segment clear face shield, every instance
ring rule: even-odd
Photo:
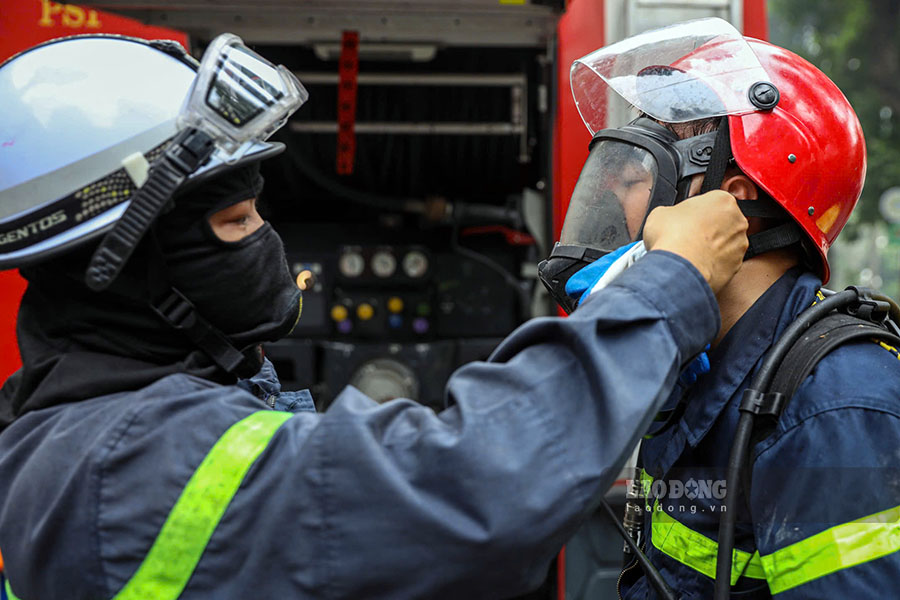
[[[309,98],[306,89],[283,65],[276,66],[245,46],[240,38],[232,34],[222,34],[211,43],[204,54],[195,79],[177,118],[178,132],[158,159],[148,166],[144,156],[135,157],[149,167],[149,171],[120,219],[104,239],[92,258],[86,274],[86,284],[95,291],[105,289],[116,277],[143,236],[179,188],[214,157],[220,163],[233,164],[249,153],[262,152],[262,144]]]

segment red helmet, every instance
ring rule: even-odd
[[[821,274],[824,282],[829,278],[827,251],[846,223],[861,194],[866,172],[866,151],[862,129],[856,114],[844,95],[826,75],[800,56],[772,44],[748,38],[748,43],[780,94],[780,99],[775,109],[728,116],[733,156],[741,170],[786,210],[814,243],[822,260]]]
[[[604,128],[625,108],[621,100],[662,123],[681,123],[728,115],[732,153],[739,168],[789,214],[816,248],[821,260],[820,274],[825,282],[830,277],[826,253],[847,221],[861,194],[866,170],[865,142],[859,120],[845,96],[828,77],[800,56],[772,44],[745,37],[724,20],[712,18],[679,24],[635,36],[591,53],[573,64],[571,75],[572,91],[580,113],[592,134]]]

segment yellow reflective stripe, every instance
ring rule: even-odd
[[[834,572],[880,558],[900,550],[900,506],[836,526],[762,557],[762,563],[768,576],[770,591],[775,594],[788,590]]]
[[[718,548],[717,542],[687,527],[662,510],[656,505],[652,513],[651,530],[651,542],[658,550],[682,564],[713,579],[716,573],[716,559]],[[731,584],[734,585],[741,576],[756,579],[767,579],[758,552],[751,554],[734,548],[731,578]]]
[[[653,508],[650,504],[650,497],[651,487],[654,480],[642,467],[639,473],[641,490],[644,501],[644,507],[646,511],[650,511]]]
[[[7,599],[8,600],[19,600],[13,593],[8,579],[6,579],[5,582],[5,588]]]
[[[271,411],[260,411],[249,416],[232,426],[219,439],[193,474],[168,516],[152,547],[134,575],[113,600],[173,600],[178,598],[191,576],[204,551],[209,540],[250,467],[267,446],[271,438],[282,423],[291,417],[290,413]]]

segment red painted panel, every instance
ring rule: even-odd
[[[744,35],[763,40],[768,40],[768,24],[766,4],[766,0],[743,0],[743,11]]]
[[[0,16],[0,62],[16,53],[42,42],[59,37],[90,33],[115,33],[149,39],[169,39],[177,41],[187,48],[188,40],[186,33],[164,28],[147,26],[135,20],[72,4],[64,4],[47,0],[17,0],[9,2],[4,0]],[[15,322],[19,304],[26,284],[16,271],[0,272],[0,383],[19,367],[21,363],[15,336]]]
[[[20,366],[21,362],[16,341],[15,329],[16,323],[16,316],[21,298],[26,286],[25,280],[19,276],[18,271],[2,271],[0,275],[0,382],[2,382]]]
[[[554,183],[553,198],[555,239],[559,238],[570,197],[588,152],[588,144],[591,138],[576,109],[569,84],[569,70],[573,61],[604,45],[604,33],[605,21],[603,0],[570,0],[566,13],[559,21],[557,32],[558,37],[557,110],[554,137]]]

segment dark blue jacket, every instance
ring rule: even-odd
[[[773,597],[786,600],[838,598],[870,599],[900,597],[900,431],[900,364],[897,353],[870,341],[845,344],[826,356],[792,399],[772,435],[754,447],[750,497],[741,499],[735,545],[740,552],[736,570],[742,574],[731,597],[752,600]],[[716,543],[725,469],[738,418],[738,403],[766,351],[797,315],[812,304],[821,283],[813,275],[791,271],[770,287],[733,328],[710,356],[711,369],[688,390],[677,390],[666,404],[670,409],[684,392],[687,407],[674,425],[642,443],[643,467],[655,481],[650,490],[663,493],[647,517],[648,555],[683,600],[712,599]],[[657,598],[643,578],[631,584],[641,569],[633,567],[622,576],[621,596],[629,600]]]
[[[591,298],[568,319],[542,318],[523,325],[498,348],[489,361],[469,364],[454,374],[447,387],[448,408],[438,414],[410,401],[398,400],[379,405],[352,387],[343,391],[324,415],[301,411],[284,422],[248,472],[213,533],[184,591],[185,598],[500,598],[538,586],[551,559],[614,480],[626,456],[672,389],[681,368],[709,342],[719,326],[716,300],[698,272],[678,256],[653,251],[609,287]],[[225,430],[254,412],[270,410],[272,404],[237,386],[223,386],[185,375],[173,375],[141,389],[25,413],[0,435],[0,544],[12,590],[23,600],[78,600],[112,598],[136,572],[185,484]]]

